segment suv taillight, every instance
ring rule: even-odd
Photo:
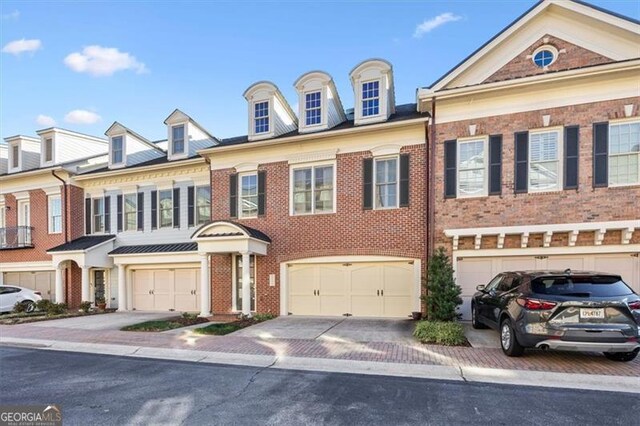
[[[640,300],[638,300],[628,303],[629,308],[632,310],[640,310]]]
[[[517,301],[518,304],[526,309],[531,310],[549,310],[553,309],[557,304],[554,302],[547,301],[535,299],[525,298],[518,298]]]
[[[37,295],[41,296],[41,292],[39,291],[34,291],[33,293]]]

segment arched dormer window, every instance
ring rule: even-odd
[[[355,102],[354,109],[354,116],[355,124],[358,125],[386,121],[395,111],[395,102],[393,76],[392,65],[387,61],[380,59],[369,59],[358,64],[350,73],[350,78],[353,86]]]
[[[278,136],[296,130],[298,123],[297,117],[275,84],[266,81],[262,81],[254,84],[247,89],[243,95],[248,103],[248,111],[249,127],[248,136],[249,140],[253,140],[266,139]]]
[[[345,113],[336,88],[332,78],[329,74],[321,71],[312,71],[302,75],[294,84],[298,94],[298,103],[299,107],[298,114],[300,118],[299,132],[304,133],[329,129],[337,125],[346,120]]]

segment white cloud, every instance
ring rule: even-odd
[[[56,123],[55,119],[51,117],[46,115],[41,114],[36,117],[36,123],[41,126],[48,127],[52,127],[56,125]]]
[[[90,111],[77,109],[71,111],[65,115],[64,119],[67,123],[78,124],[93,124],[98,122],[102,120],[101,116],[95,113]]]
[[[462,17],[449,12],[438,15],[438,16],[426,20],[417,26],[412,37],[417,38],[421,38],[425,34],[447,23],[452,22],[458,21],[462,19]]]
[[[5,20],[17,20],[20,16],[20,12],[17,10],[13,10],[15,11],[6,14],[2,14],[2,19]]]
[[[12,54],[18,56],[22,53],[27,52],[33,52],[42,48],[42,44],[40,40],[36,39],[26,40],[25,38],[20,40],[15,40],[8,43],[3,47],[2,52]]]
[[[75,52],[68,55],[64,60],[65,65],[76,72],[85,72],[95,76],[109,76],[118,71],[127,70],[132,70],[139,74],[149,72],[145,64],[140,62],[133,56],[125,52],[121,52],[116,48],[111,48],[94,45],[83,47],[82,52]]]

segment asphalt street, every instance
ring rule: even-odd
[[[463,424],[522,425],[568,425],[637,424],[640,401],[637,394],[456,382],[395,377],[324,373],[201,364],[7,347],[0,347],[0,404],[56,404],[62,408],[63,425],[181,424],[196,425],[238,424],[339,425]]]

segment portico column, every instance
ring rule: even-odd
[[[117,265],[118,271],[118,312],[127,311],[127,301],[126,282],[125,265],[119,264]]]
[[[211,316],[211,284],[209,272],[209,255],[205,253],[206,254],[200,254],[201,263],[200,278],[200,287],[201,285],[200,293],[201,301],[200,299],[201,310],[199,316],[202,317],[207,317]]]
[[[250,276],[251,272],[250,265],[250,252],[242,252],[242,311],[243,315],[250,317],[251,315],[251,291]]]
[[[83,302],[90,301],[90,291],[89,266],[81,266],[81,301]]]
[[[65,299],[64,291],[63,286],[63,279],[62,272],[63,270],[61,263],[56,266],[55,275],[55,303],[64,303]]]

